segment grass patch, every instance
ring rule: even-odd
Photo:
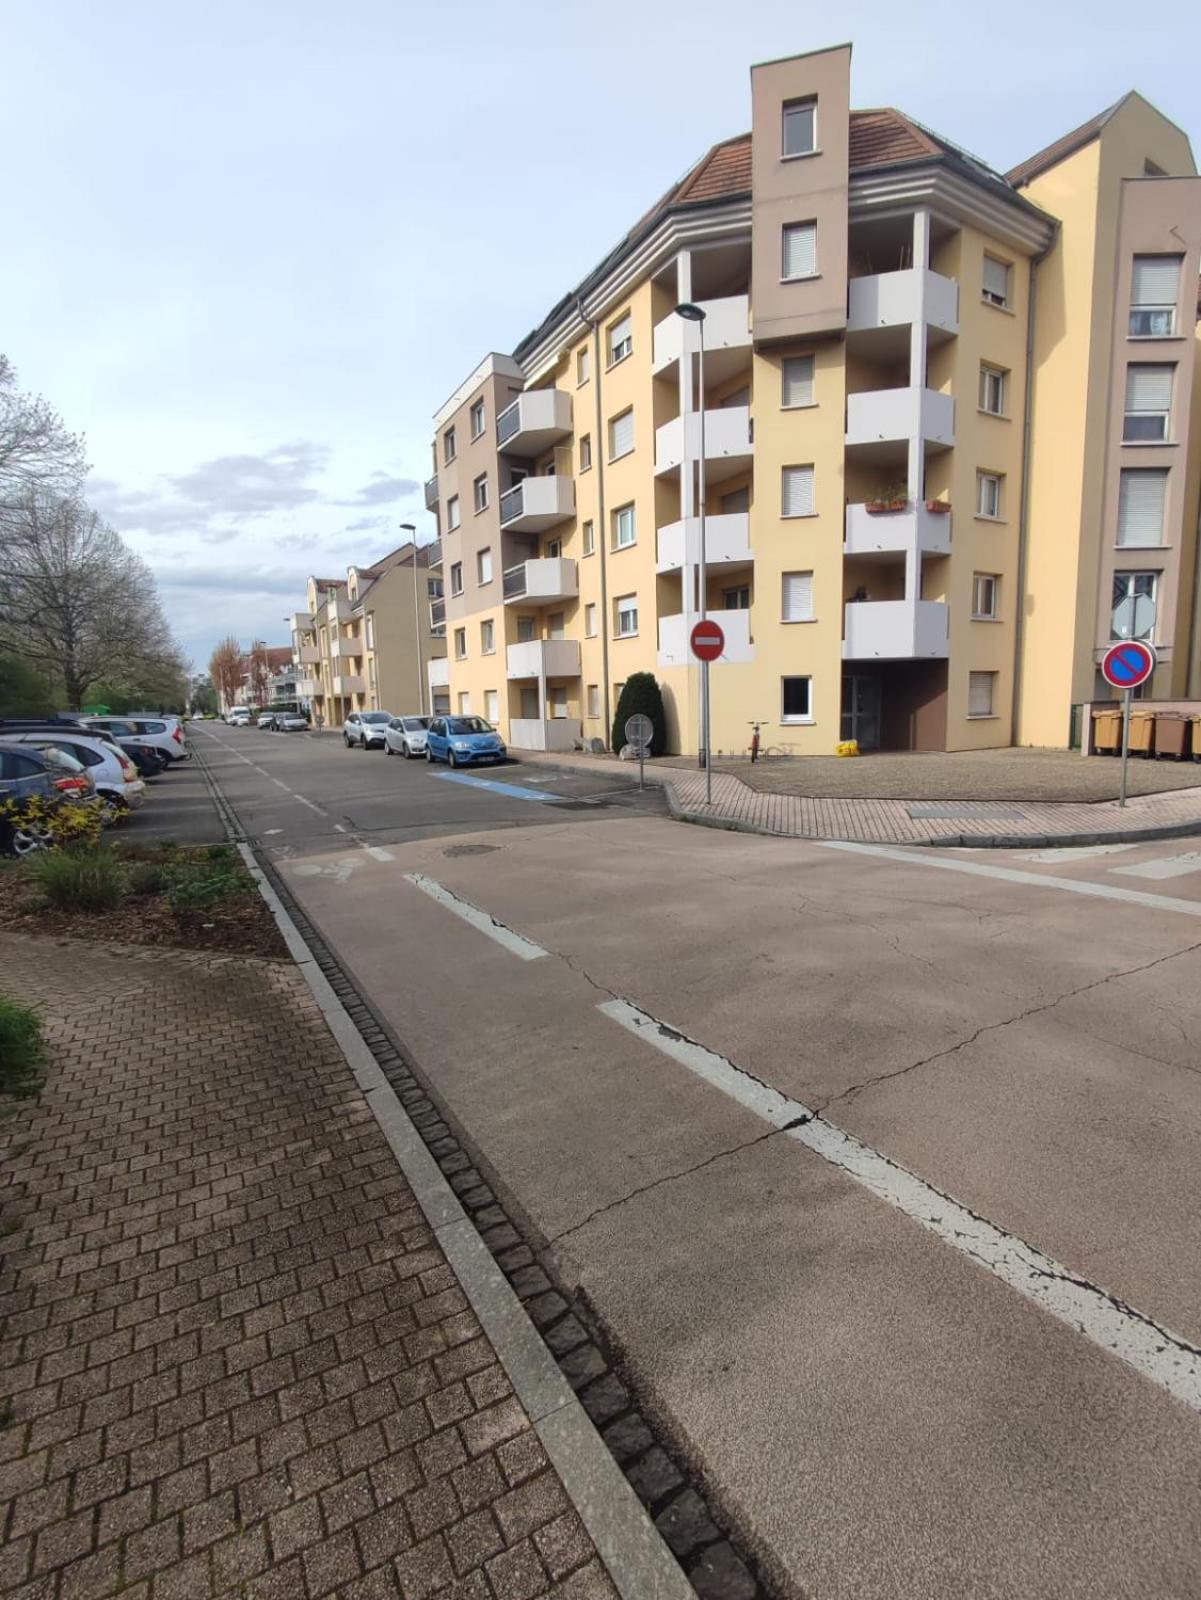
[[[42,1081],[46,1053],[40,1018],[36,1010],[0,996],[0,1092],[17,1095],[28,1095],[36,1092]]]
[[[38,855],[32,865],[32,874],[46,901],[56,909],[92,913],[110,911],[119,906],[125,886],[125,875],[118,859],[108,847],[76,847]]]
[[[212,845],[199,855],[175,858],[162,869],[167,900],[175,911],[206,910],[246,891],[249,883],[240,862],[227,845]]]

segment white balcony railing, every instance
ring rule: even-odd
[[[701,302],[701,307],[705,311],[704,340],[706,361],[725,350],[750,349],[749,298],[746,294]],[[653,372],[661,374],[679,360],[684,351],[695,351],[699,341],[694,324],[686,322],[673,312],[656,325],[653,332]]]
[[[744,405],[718,408],[705,411],[705,456],[711,482],[718,476],[711,469],[712,464],[725,464],[726,474],[751,463],[752,456],[750,409]],[[700,453],[700,413],[694,411],[663,424],[656,430],[655,473],[659,475],[678,468],[686,458],[697,459]]]
[[[504,603],[540,604],[573,598],[578,595],[578,568],[575,560],[566,558],[541,558],[522,562],[504,572],[502,585]]]
[[[347,696],[365,693],[365,680],[362,675],[354,674],[352,675],[334,675],[332,679],[332,692],[339,696]]]
[[[436,474],[425,481],[424,488],[424,502],[427,509],[432,510],[436,508],[438,503],[438,478]]]
[[[582,726],[578,719],[563,717],[543,720],[510,718],[509,742],[514,748],[537,751],[571,751],[578,743],[582,743]]]
[[[517,397],[497,418],[496,427],[497,448],[501,451],[531,457],[539,456],[572,431],[572,411],[571,396],[564,390],[551,388],[529,391]]]
[[[948,608],[945,603],[914,600],[849,602],[844,607],[843,658],[849,660],[890,659],[945,659],[948,654]]]
[[[304,644],[293,647],[293,661],[295,665],[318,665],[321,659],[319,647],[314,644]]]
[[[871,511],[865,503],[847,504],[846,511],[844,554],[848,556],[867,555],[916,549],[925,554],[940,555],[949,553],[951,546],[951,512],[928,511],[925,502],[909,502],[902,511]]]
[[[348,598],[343,593],[335,596],[327,602],[324,608],[324,617],[326,622],[331,625],[340,622],[350,621],[352,614],[352,609]]]
[[[689,646],[690,631],[699,619],[695,613],[681,613],[660,617],[658,625],[658,663],[660,668],[696,664]],[[719,662],[729,663],[748,662],[753,659],[753,646],[750,634],[750,609],[733,610],[710,610],[706,616],[720,625],[725,637],[725,648]]]
[[[907,387],[894,389],[856,392],[847,396],[846,446],[850,447],[900,443],[916,437],[928,444],[950,447],[954,445],[954,402],[952,397],[933,390]]]
[[[357,659],[363,655],[363,643],[360,637],[356,635],[351,636],[343,635],[330,640],[330,657],[336,660]]]
[[[540,531],[568,520],[575,515],[574,480],[564,475],[552,474],[528,477],[501,496],[499,509],[501,527],[509,531]]]
[[[308,699],[321,695],[323,692],[320,680],[313,678],[298,678],[295,684],[296,694],[299,698]]]
[[[299,611],[292,614],[289,619],[290,628],[293,633],[303,633],[311,631],[314,625],[314,619],[313,614],[307,611]]]
[[[449,659],[444,656],[431,659],[427,662],[427,679],[430,689],[449,687],[450,677],[450,668]]]
[[[580,645],[577,640],[564,638],[516,642],[506,647],[507,675],[508,679],[547,678],[574,678],[580,676]]]
[[[923,321],[931,328],[950,335],[958,332],[958,285],[954,280],[927,269],[912,268],[850,279],[848,299],[848,332],[859,332]]]
[[[749,513],[741,512],[706,516],[705,528],[706,566],[718,566],[749,562],[754,558],[749,543]],[[678,570],[684,566],[697,564],[700,556],[700,520],[694,517],[669,524],[657,530],[657,572],[664,573]]]

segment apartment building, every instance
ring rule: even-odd
[[[305,608],[291,615],[293,657],[298,671],[297,696],[308,705],[313,719],[327,726],[337,726],[353,711],[386,709],[398,714],[430,711],[429,666],[446,653],[443,632],[431,622],[430,606],[441,590],[441,579],[429,571],[429,548],[408,542],[369,566],[350,566],[345,578],[309,577]]]
[[[1155,590],[1163,692],[1185,693],[1194,630],[1198,476],[1193,382],[1201,191],[1185,136],[1136,95],[1005,177],[894,109],[851,110],[849,45],[752,68],[751,132],[713,147],[509,355],[490,354],[437,412],[427,504],[438,516],[450,708],[486,714],[516,747],[552,749],[608,737],[621,686],[633,671],[653,671],[662,685],[671,749],[698,749],[700,681],[687,641],[701,611],[721,623],[726,649],[711,673],[713,747],[745,749],[751,721],[763,722],[765,743],[814,754],[852,737],[864,748],[936,750],[1069,741],[1073,706],[1094,699],[1096,664],[1109,636],[1115,594]],[[703,504],[705,592],[700,592]]]

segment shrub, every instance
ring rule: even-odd
[[[619,752],[627,742],[624,731],[626,720],[639,713],[649,716],[654,726],[654,734],[649,751],[650,756],[662,756],[666,747],[666,721],[660,689],[654,675],[648,672],[636,672],[628,678],[622,688],[612,730],[612,749]]]
[[[0,801],[0,820],[41,834],[47,847],[66,847],[74,844],[95,845],[101,837],[103,821],[99,806],[51,801],[42,796],[33,795],[26,798]]]
[[[33,876],[48,903],[59,909],[92,913],[113,910],[120,903],[124,887],[124,875],[119,861],[110,848],[82,847],[73,845],[58,851],[37,856],[33,861]]]
[[[40,1018],[34,1010],[0,996],[0,1091],[10,1094],[23,1095],[34,1093],[40,1084],[45,1052]]]
[[[150,861],[134,861],[127,870],[127,882],[130,893],[136,896],[146,896],[160,893],[165,888],[165,870],[160,864]]]
[[[240,870],[228,854],[214,858],[210,851],[201,857],[178,857],[162,870],[168,901],[176,912],[207,909],[243,891],[245,882]]]

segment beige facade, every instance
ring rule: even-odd
[[[448,656],[444,705],[489,716],[516,748],[556,749],[609,738],[620,687],[634,671],[654,672],[663,690],[671,749],[698,749],[701,675],[687,642],[701,613],[720,622],[727,645],[711,673],[713,749],[745,750],[755,721],[767,746],[823,754],[848,737],[869,748],[955,749],[1068,741],[1073,707],[1093,698],[1096,660],[1108,637],[1114,585],[1126,570],[1132,494],[1144,518],[1159,478],[1122,479],[1123,470],[1168,476],[1160,547],[1140,547],[1140,568],[1154,569],[1164,688],[1180,694],[1195,659],[1197,479],[1194,336],[1201,196],[1184,136],[1138,97],[1128,97],[1084,137],[1004,178],[894,111],[851,111],[848,45],[752,69],[751,134],[718,145],[509,356],[490,355],[438,412],[427,503],[439,518]],[[1172,332],[1131,335],[1132,274],[1156,281],[1135,259],[1174,253],[1181,257]],[[1127,368],[1171,363],[1171,415],[1164,438],[1129,440],[1128,393],[1148,407],[1164,377]],[[701,308],[703,322],[678,316],[679,304]],[[700,585],[702,491],[706,582]]]
[[[431,602],[441,583],[429,567],[429,548],[406,544],[370,566],[350,566],[345,579],[309,578],[304,609],[291,615],[293,659],[297,670],[296,694],[310,709],[314,722],[329,727],[340,725],[352,711],[387,709],[398,715],[431,710],[430,663],[445,654],[445,640],[431,622]]]

